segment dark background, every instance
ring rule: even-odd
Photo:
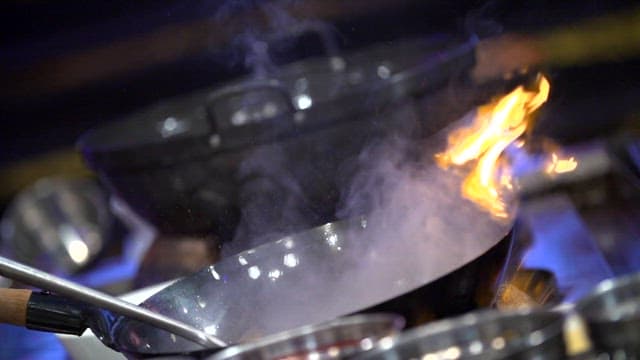
[[[4,1],[0,3],[0,113],[3,128],[0,134],[0,167],[30,156],[73,144],[79,135],[87,129],[164,98],[221,82],[246,71],[239,60],[241,50],[233,45],[233,34],[253,25],[241,17],[270,1],[205,1],[199,0],[163,1],[55,2],[35,1]],[[526,32],[603,14],[629,5],[624,1],[436,1],[284,1],[281,6],[296,11],[312,4],[304,16],[309,17],[316,13],[335,26],[340,34],[339,45],[343,48],[354,48],[373,42],[437,32],[471,33]],[[296,46],[279,60],[285,61],[317,53],[317,46]],[[234,23],[235,29],[221,31],[220,23]]]

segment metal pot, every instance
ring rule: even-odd
[[[640,274],[636,274],[619,278],[606,280],[599,284],[594,291],[576,304],[576,310],[586,321],[591,339],[597,351],[602,351],[616,356],[627,355],[621,358],[635,358],[640,356]]]
[[[322,324],[306,326],[263,338],[258,341],[228,348],[205,359],[210,360],[248,360],[305,359],[311,357],[318,359],[325,359],[351,356],[358,352],[367,350],[376,344],[379,340],[392,335],[401,329],[404,323],[401,317],[387,314],[368,314],[342,318]]]
[[[362,221],[332,223],[270,243],[225,259],[195,274],[177,282],[145,301],[142,306],[197,327],[231,344],[242,343],[306,324],[323,322],[347,314],[362,312],[399,312],[424,321],[438,316],[456,314],[473,309],[478,286],[489,287],[496,274],[486,265],[503,263],[506,228],[495,224],[479,234],[473,249],[467,249],[466,254],[441,261],[445,255],[433,252],[439,259],[428,257],[429,239],[409,238],[395,238],[396,248],[391,244],[364,242],[382,229]],[[119,318],[111,332],[121,351],[135,353],[167,354],[203,350],[198,345],[130,319]],[[393,252],[408,245],[408,250],[400,253]]]
[[[460,42],[455,39],[441,37],[427,40],[398,41],[391,44],[382,44],[342,57],[321,57],[283,66],[268,79],[240,79],[221,88],[209,89],[167,101],[129,116],[124,120],[88,132],[79,140],[79,146],[90,165],[108,185],[138,213],[164,233],[196,235],[214,232],[226,240],[231,239],[238,221],[241,191],[245,183],[251,180],[238,171],[244,161],[255,153],[276,148],[284,154],[283,167],[304,191],[304,196],[319,219],[294,230],[299,231],[331,220],[338,195],[342,164],[354,157],[372,140],[402,126],[398,119],[388,116],[376,118],[380,111],[399,101],[440,88],[449,80],[451,74],[469,67],[473,62],[473,41]],[[251,102],[251,113],[247,112],[246,101]]]
[[[554,312],[533,312],[529,311],[510,313],[492,311],[468,314],[458,318],[438,322],[413,329],[381,343],[373,350],[363,353],[355,358],[364,360],[381,359],[484,359],[565,359],[565,350],[562,334],[563,314]]]

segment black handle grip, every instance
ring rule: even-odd
[[[33,292],[30,298],[27,306],[26,327],[30,329],[57,333],[66,334],[81,335],[87,328],[87,306],[82,303],[73,301],[63,297],[44,292]]]

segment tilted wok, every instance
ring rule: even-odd
[[[373,215],[368,218],[327,224],[229,257],[193,275],[178,281],[145,301],[142,306],[202,329],[230,344],[245,342],[259,337],[308,324],[321,322],[367,309],[388,310],[401,295],[413,293],[413,299],[407,301],[423,306],[431,301],[456,304],[455,295],[424,290],[431,282],[441,283],[450,274],[458,274],[451,286],[461,290],[478,284],[478,279],[487,278],[495,274],[483,268],[496,260],[481,261],[486,253],[498,254],[510,226],[496,222],[469,203],[454,196],[458,182],[452,182],[442,196],[452,196],[451,203],[457,203],[455,213],[447,212],[447,206],[438,206],[447,216],[415,220],[417,228],[424,227],[423,237],[393,227],[393,222],[386,219],[407,214],[388,214],[384,217]],[[112,334],[123,352],[164,354],[203,350],[200,346],[165,332],[124,317],[117,320]],[[445,233],[445,239],[433,240],[432,233]],[[420,196],[420,190],[413,196]]]

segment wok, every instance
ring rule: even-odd
[[[380,343],[370,351],[357,354],[353,359],[366,360],[427,359],[537,359],[566,359],[562,330],[564,314],[560,312],[527,310],[514,312],[480,311],[455,318],[444,320],[413,329],[393,337],[385,344]]]
[[[491,269],[502,263],[499,258],[505,254],[508,225],[496,222],[473,206],[452,196],[451,201],[459,204],[455,217],[441,221],[438,229],[426,229],[422,236],[411,236],[374,213],[369,218],[331,223],[263,245],[227,258],[193,275],[180,280],[143,302],[141,306],[194,326],[230,344],[242,343],[261,337],[304,325],[327,321],[340,316],[365,311],[395,311],[414,319],[425,319],[468,311],[474,307],[476,287],[488,284],[495,273]],[[160,354],[179,353],[203,350],[201,346],[125,317],[118,319],[113,329],[114,338],[124,352]],[[446,234],[447,238],[436,241],[425,235],[430,230]]]
[[[227,344],[243,343],[268,335],[310,324],[325,322],[344,315],[362,312],[397,312],[406,317],[410,326],[418,322],[472,310],[480,300],[476,296],[476,289],[490,286],[506,252],[509,224],[495,220],[459,195],[461,176],[420,160],[414,168],[404,158],[401,166],[381,153],[378,171],[365,171],[355,185],[360,188],[370,186],[365,180],[371,179],[376,183],[378,192],[362,192],[366,199],[354,200],[378,203],[367,214],[367,218],[359,218],[326,224],[228,257],[194,274],[178,281],[143,302],[142,307],[199,329]],[[208,350],[203,346],[126,316],[116,316],[109,323],[108,332],[115,347],[120,351],[132,354],[172,354]]]
[[[504,253],[503,226],[494,226],[491,230],[497,235],[492,238],[478,238],[478,253],[455,259],[449,267],[427,267],[428,261],[418,261],[402,269],[390,267],[394,260],[387,255],[359,242],[371,230],[380,231],[362,220],[332,223],[243,252],[209,267],[196,274],[178,281],[145,301],[141,306],[195,327],[228,343],[238,343],[308,324],[322,322],[347,314],[361,312],[396,311],[411,316],[413,320],[429,311],[431,315],[449,315],[447,311],[457,313],[471,309],[465,302],[475,294],[475,288],[493,274],[488,270]],[[48,311],[30,311],[33,329],[80,334],[87,326],[107,340],[107,345],[132,356],[171,354],[218,349],[190,341],[154,326],[133,319],[128,312],[106,315],[98,309],[89,309],[91,316],[87,316],[87,306],[76,302],[66,302],[59,296],[38,297]],[[414,257],[405,258],[405,264],[423,258],[419,253],[413,251]],[[49,276],[41,276],[40,287],[47,288]],[[114,301],[99,303],[90,298],[91,303],[110,304]],[[442,311],[442,303],[448,303],[447,309]],[[96,322],[95,314],[105,319]],[[67,289],[63,284],[54,288]],[[38,313],[46,314],[36,319]],[[121,306],[112,309],[119,312]]]
[[[0,322],[25,327],[29,329],[68,334],[81,335],[88,327],[106,345],[119,349],[118,344],[112,341],[111,332],[113,322],[119,315],[137,319],[157,328],[161,328],[201,344],[206,347],[217,348],[225,346],[224,342],[193,327],[129,303],[109,295],[0,256],[0,274],[12,279],[34,286],[54,291],[59,294],[52,294],[48,292],[35,292],[25,289],[16,289],[0,288]]]

